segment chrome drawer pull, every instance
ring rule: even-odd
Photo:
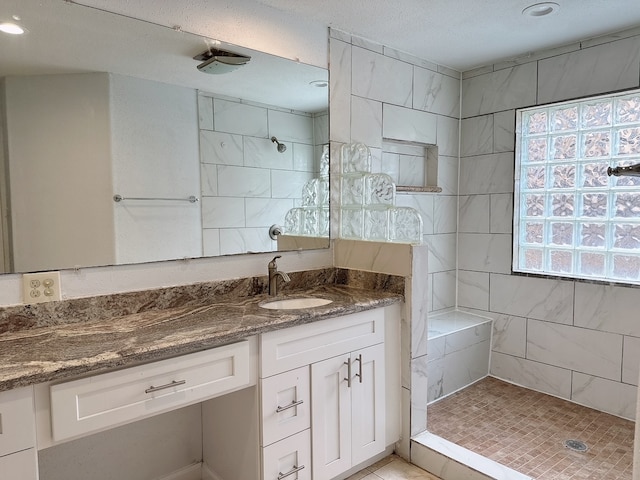
[[[347,381],[347,387],[349,388],[351,387],[352,367],[351,358],[349,357],[346,362],[343,362],[344,365],[347,365],[348,369],[347,376],[347,378],[342,379]]]
[[[306,467],[303,465],[297,467],[294,465],[293,469],[288,472],[283,474],[279,472],[277,479],[278,480],[280,480],[292,475],[304,469]]]
[[[359,362],[359,373],[355,375],[357,376],[355,377],[359,377],[359,382],[362,383],[363,381],[363,367],[362,354],[359,354],[359,355],[356,359],[357,362]]]
[[[155,387],[151,386],[145,390],[145,393],[152,393],[177,386],[186,384],[186,380],[175,381],[175,380],[167,384]]]
[[[280,413],[291,408],[295,407],[304,403],[304,400],[297,401],[293,400],[291,403],[283,407],[282,406],[278,406],[276,410],[276,413]]]

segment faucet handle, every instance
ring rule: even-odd
[[[282,257],[279,255],[277,255],[269,262],[268,267],[269,268],[277,269],[277,265],[276,260]]]

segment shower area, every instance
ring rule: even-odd
[[[631,420],[529,388],[493,376],[491,368],[492,355],[496,357],[496,372],[503,372],[505,332],[508,328],[503,317],[494,315],[494,319],[462,311],[455,310],[430,315],[428,322],[428,353],[427,374],[428,384],[427,431],[413,438],[412,462],[445,480],[469,479],[526,480],[568,480],[591,479],[632,480],[635,423]]]

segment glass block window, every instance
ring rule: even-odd
[[[640,90],[615,94],[518,110],[516,114],[516,150],[513,269],[519,272],[640,284],[640,177],[607,177],[607,167],[640,163]]]

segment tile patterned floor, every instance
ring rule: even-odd
[[[414,465],[410,464],[394,454],[385,458],[355,474],[347,478],[347,480],[440,480],[439,477],[434,476]]]
[[[428,407],[428,429],[433,433],[538,480],[626,480],[632,478],[634,422],[629,421],[550,396],[513,385],[488,376],[479,382]],[[563,442],[568,439],[576,439],[586,443],[588,450],[584,453],[578,453],[565,447]]]

